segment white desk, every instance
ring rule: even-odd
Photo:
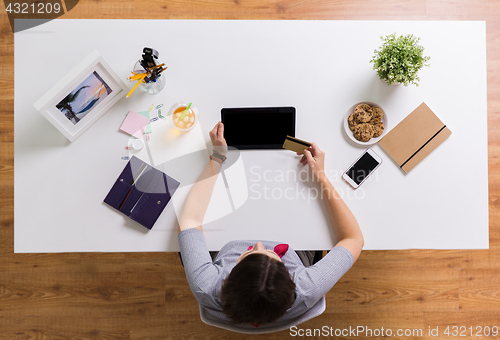
[[[296,136],[317,143],[326,153],[326,167],[333,183],[357,218],[365,235],[365,249],[445,248],[488,248],[488,187],[485,22],[283,21],[55,20],[15,35],[15,252],[128,251],[178,251],[174,203],[169,205],[151,232],[101,203],[126,163],[121,159],[129,137],[117,130],[129,108],[138,111],[163,102],[165,110],[179,100],[191,100],[200,112],[200,133],[208,144],[208,132],[219,119],[221,107],[264,106],[295,106],[297,110]],[[293,153],[286,151],[242,151],[239,171],[225,171],[231,182],[243,172],[247,191],[231,187],[235,211],[206,224],[206,238],[210,248],[216,250],[232,239],[270,239],[289,243],[296,249],[329,249],[336,240],[323,203],[300,193],[314,193],[314,184],[296,179],[300,169]],[[165,72],[168,82],[162,93],[152,96],[138,92],[120,101],[75,142],[69,143],[32,105],[42,94],[92,50],[97,49],[120,76],[126,78],[145,45],[156,48],[169,69]],[[364,100],[376,102],[386,110],[391,129],[424,100],[454,134],[406,176],[378,146],[372,147],[385,161],[367,183],[354,192],[339,176],[364,150],[349,142],[342,131],[342,118],[352,104]],[[378,78],[369,61],[381,41],[379,37],[394,32],[419,36],[432,67],[421,70],[421,87],[387,86]],[[228,203],[226,193],[216,198]]]

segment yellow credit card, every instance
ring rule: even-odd
[[[291,136],[287,136],[284,143],[282,147],[289,150],[296,152],[300,154],[303,154],[304,150],[309,148],[312,144],[302,140],[301,140]]]

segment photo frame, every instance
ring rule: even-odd
[[[36,102],[34,103],[34,107],[66,137],[69,141],[73,142],[82,134],[119,100],[129,91],[126,85],[103,58],[98,51],[94,50],[68,73]]]

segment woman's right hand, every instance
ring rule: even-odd
[[[315,143],[312,143],[309,149],[304,150],[304,154],[300,162],[302,165],[308,164],[311,171],[316,181],[324,180],[326,177],[324,169],[324,165],[325,153],[321,150],[319,148]]]

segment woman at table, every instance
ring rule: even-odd
[[[214,148],[214,152],[200,176],[187,196],[183,210],[179,218],[179,241],[182,259],[189,285],[198,302],[209,314],[222,321],[229,321],[235,324],[252,324],[256,326],[296,318],[305,313],[332,288],[335,283],[349,270],[360,254],[364,244],[362,232],[355,218],[347,206],[337,193],[325,174],[324,169],[325,154],[314,144],[305,152],[300,162],[303,165],[307,164],[315,180],[321,188],[338,241],[325,257],[313,265],[310,257],[301,252],[295,252],[287,245],[269,241],[232,241],[222,247],[213,261],[210,255],[203,235],[202,224],[215,184],[227,151],[223,125],[220,121],[209,134]]]

